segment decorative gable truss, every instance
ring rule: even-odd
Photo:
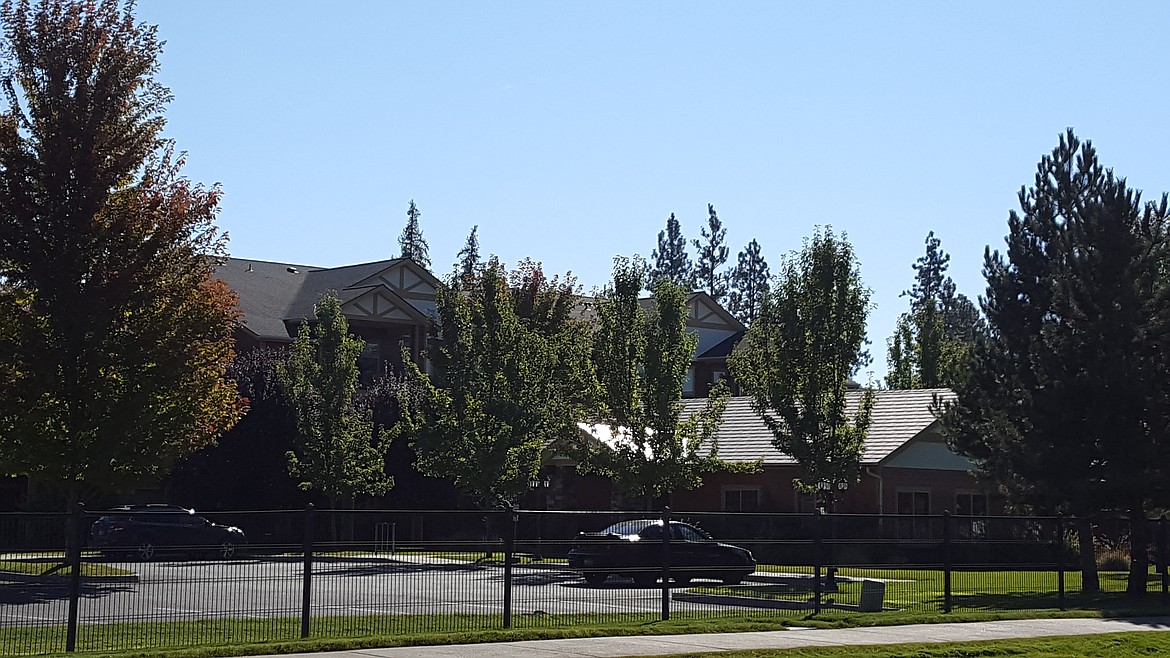
[[[384,285],[350,289],[343,292],[342,301],[342,311],[347,318],[391,322],[399,322],[413,324],[426,324],[426,317],[401,296]]]
[[[689,312],[688,325],[695,328],[721,329],[732,333],[742,331],[746,328],[733,316],[732,316],[708,295],[702,292],[693,294],[688,301]]]
[[[402,298],[433,300],[440,285],[440,281],[424,268],[410,260],[397,260],[387,268],[354,284],[351,288],[359,288],[375,286],[384,286]]]

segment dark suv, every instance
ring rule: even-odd
[[[90,527],[90,545],[111,557],[128,557],[149,561],[164,551],[189,555],[209,556],[227,559],[234,557],[239,547],[246,542],[243,531],[236,527],[217,524],[195,514],[194,510],[172,505],[137,505],[116,507],[108,511]]]

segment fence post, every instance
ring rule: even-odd
[[[671,515],[669,505],[663,508],[661,517],[663,524],[663,531],[661,557],[661,577],[662,581],[661,598],[661,619],[666,622],[670,617],[670,586],[671,534],[670,521]]]
[[[1064,556],[1065,544],[1065,528],[1063,512],[1058,512],[1056,520],[1056,559],[1058,586],[1058,606],[1061,611],[1066,610],[1066,593],[1065,570]]]
[[[512,568],[519,515],[513,507],[509,504],[505,510],[506,522],[508,529],[505,534],[503,583],[504,587],[503,598],[503,625],[505,629],[511,628],[512,616]]]
[[[1158,571],[1160,575],[1161,587],[1161,602],[1164,607],[1170,602],[1170,577],[1168,577],[1167,559],[1170,555],[1167,544],[1168,543],[1166,517],[1164,512],[1158,521],[1157,546],[1156,552],[1158,563]]]
[[[301,613],[301,638],[308,638],[310,634],[310,619],[314,538],[314,507],[313,503],[308,503],[305,508],[304,519],[303,558],[302,606]]]
[[[84,503],[78,502],[74,507],[68,522],[67,533],[67,552],[66,561],[71,569],[69,580],[69,597],[66,648],[66,652],[75,652],[78,630],[81,574],[81,553],[83,541],[83,521]]]
[[[823,549],[823,527],[822,527],[824,516],[820,507],[814,508],[814,580],[813,584],[814,592],[814,614],[820,614],[822,607],[822,577],[823,557],[822,553]]]
[[[950,613],[952,610],[952,578],[952,518],[950,510],[944,510],[943,517],[943,560],[944,582],[944,613]]]

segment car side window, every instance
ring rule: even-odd
[[[662,536],[662,525],[652,525],[646,527],[641,531],[640,536],[643,540],[661,540]]]
[[[684,525],[680,525],[675,527],[675,531],[672,535],[685,541],[692,542],[700,542],[705,540],[694,528]]]

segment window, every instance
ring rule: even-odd
[[[896,511],[898,515],[910,517],[924,517],[930,514],[930,493],[926,491],[898,491],[896,501]],[[929,539],[931,534],[931,526],[930,519],[924,518],[899,518],[897,525],[899,537],[905,539]]]
[[[913,515],[922,516],[930,514],[930,496],[929,492],[921,491],[899,491],[897,494],[897,514],[902,515]]]
[[[955,498],[955,516],[960,517],[983,517],[987,515],[987,498],[986,494],[974,492],[957,492]],[[956,535],[961,539],[986,538],[987,528],[985,519],[956,519]]]
[[[723,492],[723,510],[734,512],[752,512],[759,511],[759,505],[760,493],[758,487],[748,488],[725,488]]]
[[[695,397],[695,370],[692,366],[688,371],[682,387],[684,397]]]

